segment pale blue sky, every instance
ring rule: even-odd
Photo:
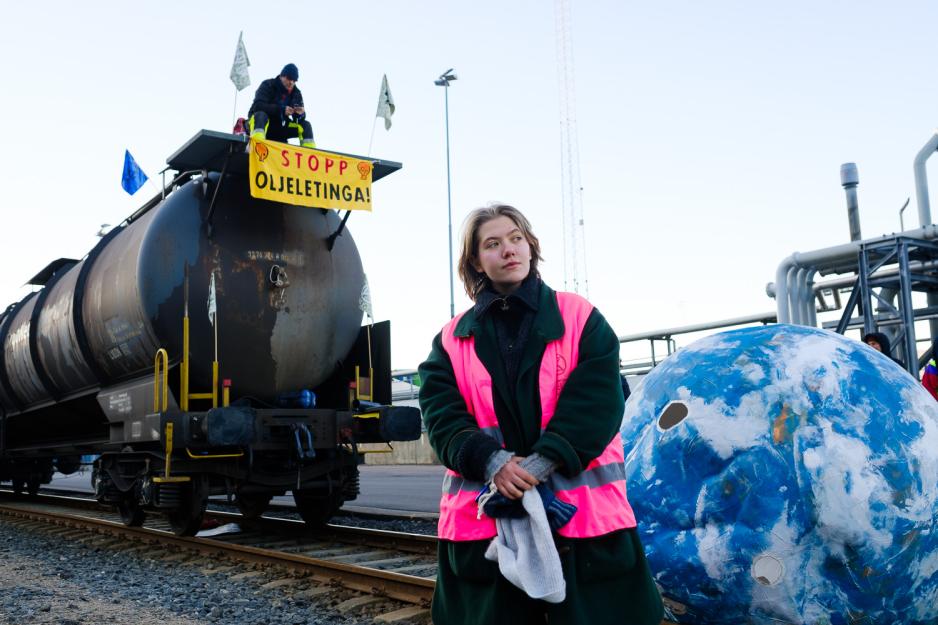
[[[416,367],[448,313],[443,94],[432,80],[450,66],[460,75],[450,92],[454,224],[472,208],[497,199],[526,211],[543,243],[545,279],[562,287],[560,151],[553,2],[362,2],[283,2],[258,11],[256,3],[18,3],[4,10],[5,33],[0,42],[2,149],[0,153],[0,297],[4,304],[21,296],[20,285],[53,258],[86,254],[101,223],[117,223],[157,189],[150,185],[131,199],[118,186],[125,147],[154,179],[167,157],[201,128],[230,129],[235,92],[228,75],[239,31],[243,30],[253,84],[239,94],[238,114],[245,114],[255,87],[289,61],[297,64],[310,118],[320,147],[364,154],[368,146],[381,76],[386,72],[398,108],[391,131],[376,130],[373,155],[405,163],[403,170],[376,184],[374,214],[354,214],[349,225],[362,253],[378,319],[392,319],[395,367]],[[838,166],[847,160],[859,163],[862,228],[865,237],[898,230],[898,209],[913,192],[912,158],[938,125],[935,34],[938,6],[930,2],[572,2],[572,33],[591,298],[621,334],[774,309],[763,290],[782,257],[849,239]],[[916,222],[914,196],[905,223]],[[468,306],[457,285],[457,309]]]

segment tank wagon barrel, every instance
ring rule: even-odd
[[[250,187],[246,137],[202,130],[167,160],[178,173],[170,187],[104,236],[83,260],[57,259],[29,282],[42,288],[8,307],[0,318],[0,454],[0,477],[32,490],[51,478],[53,468],[75,470],[80,454],[101,454],[93,474],[99,499],[119,505],[128,523],[139,522],[146,507],[166,509],[180,534],[194,531],[206,496],[224,488],[252,512],[260,511],[272,495],[292,490],[307,520],[322,521],[357,492],[357,443],[419,437],[419,416],[415,410],[390,407],[390,335],[387,323],[361,327],[367,287],[358,249],[336,211],[254,198]],[[372,182],[401,168],[398,163],[371,160]],[[169,374],[155,375],[154,360],[160,349],[168,356]],[[351,155],[319,152],[332,161]]]

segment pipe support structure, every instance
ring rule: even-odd
[[[793,323],[794,313],[793,308],[797,306],[792,290],[801,290],[792,284],[797,272],[791,270],[804,268],[811,269],[823,275],[856,270],[857,257],[861,245],[893,239],[898,236],[930,240],[938,237],[938,226],[929,224],[918,228],[899,233],[870,238],[803,253],[796,252],[783,260],[777,268],[775,285],[767,285],[767,293],[775,292],[778,323]],[[796,314],[801,318],[802,310]]]

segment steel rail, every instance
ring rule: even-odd
[[[430,579],[315,558],[306,556],[235,544],[209,538],[179,537],[165,531],[135,527],[128,527],[116,522],[70,513],[37,510],[25,505],[2,501],[0,505],[0,515],[17,518],[91,530],[147,543],[157,543],[212,556],[227,556],[243,562],[279,567],[306,574],[315,581],[427,607],[432,597],[435,581]]]
[[[435,536],[358,527],[328,524],[311,535],[311,531],[303,521],[270,517],[262,517],[248,521],[254,528],[268,528],[281,532],[290,532],[307,537],[314,536],[320,539],[332,538],[344,543],[348,543],[394,549],[422,555],[435,555],[438,541]],[[237,513],[208,510],[204,516],[228,522],[245,522],[243,515]]]
[[[431,555],[436,553],[438,541],[436,537],[430,535],[365,528],[338,524],[328,524],[315,532],[315,537],[323,539],[332,538],[346,543],[391,548],[416,554]],[[312,537],[310,529],[303,521],[266,516],[246,521],[242,514],[208,509],[205,513],[205,518],[213,518],[226,523],[248,523],[255,528],[267,528],[280,532],[291,532],[308,537]],[[36,502],[46,502],[81,509],[106,511],[110,509],[91,498],[41,493],[29,501]],[[0,495],[12,496],[12,491],[0,488]],[[292,508],[284,507],[286,511]]]

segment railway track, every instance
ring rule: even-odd
[[[172,552],[211,573],[216,570],[242,579],[259,575],[258,569],[273,569],[306,579],[324,589],[342,588],[412,606],[410,610],[398,605],[400,611],[420,619],[429,606],[435,584],[436,566],[436,537],[330,525],[313,534],[302,522],[283,519],[264,518],[248,521],[240,514],[210,511],[205,514],[219,524],[218,532],[237,524],[242,530],[212,536],[178,537],[172,534],[168,522],[154,514],[143,527],[126,527],[121,523],[119,513],[107,509],[88,499],[40,495],[31,499],[0,498],[0,518],[38,530],[59,534],[72,540],[87,540],[111,549]],[[226,564],[214,567],[220,560]]]
[[[365,594],[362,598],[349,600],[364,603],[368,596],[395,600],[414,607],[389,612],[387,622],[395,622],[395,613],[426,621],[435,583],[437,538],[430,536],[329,524],[313,534],[302,521],[264,517],[248,521],[240,514],[208,510],[205,517],[217,521],[219,534],[211,536],[179,537],[173,534],[167,521],[159,515],[150,516],[142,528],[123,526],[118,511],[112,511],[87,498],[42,494],[30,499],[16,499],[0,491],[0,517],[28,526],[63,535],[72,540],[91,540],[109,548],[132,550],[136,552],[167,550],[181,554],[177,558],[203,558],[211,562],[233,562],[203,569],[208,574],[220,572],[242,579],[259,575],[253,567],[270,567],[308,578],[325,591],[330,588],[343,588]],[[238,525],[240,530],[224,533],[225,526]],[[676,625],[666,619],[661,625]],[[237,572],[238,565],[246,569],[243,573]]]

